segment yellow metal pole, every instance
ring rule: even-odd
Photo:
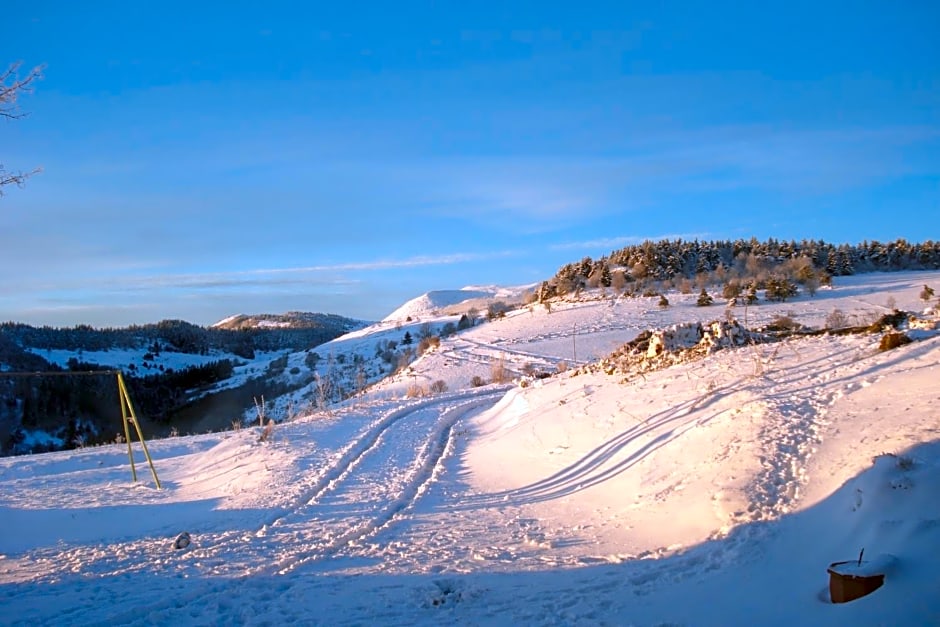
[[[121,408],[122,418],[129,459],[132,473],[132,479],[135,484],[137,480],[136,470],[133,455],[129,425],[128,407],[125,400],[122,377],[120,371],[115,372],[117,376],[119,395],[119,400]]]
[[[163,489],[159,480],[151,457],[141,430],[140,424],[133,407],[127,388],[123,379],[122,373],[118,370],[117,375],[120,393],[124,402],[126,402],[127,408],[129,412],[129,417],[125,417],[125,421],[133,421],[139,439],[146,458],[150,467],[154,481],[158,489]],[[136,473],[134,473],[135,480],[136,482]],[[132,460],[132,471],[134,466]]]

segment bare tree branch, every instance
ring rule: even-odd
[[[36,66],[23,77],[18,76],[21,62],[15,62],[0,74],[0,118],[13,119],[18,119],[28,115],[20,111],[17,105],[17,99],[20,94],[32,92],[32,83],[42,77],[43,66]],[[38,168],[30,172],[7,172],[0,163],[0,196],[3,196],[3,188],[8,185],[15,185],[21,188],[28,177],[39,172]]]
[[[0,164],[0,196],[3,196],[3,187],[7,185],[15,185],[18,187],[23,187],[27,178],[42,171],[42,168],[37,168],[30,172],[25,173],[21,172],[8,172],[4,170],[2,164]]]
[[[18,71],[22,62],[14,62],[0,76],[0,117],[15,119],[23,117],[27,114],[19,112],[16,103],[18,95],[32,92],[31,84],[42,77],[42,66],[34,67],[25,77],[19,78]]]

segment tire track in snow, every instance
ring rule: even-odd
[[[231,596],[232,584],[247,577],[283,575],[311,563],[336,556],[359,541],[385,528],[417,502],[436,478],[445,452],[452,445],[454,424],[469,413],[491,405],[504,395],[507,388],[503,387],[496,390],[473,390],[443,398],[422,401],[390,412],[348,446],[329,469],[321,475],[296,508],[280,513],[270,520],[286,525],[289,519],[296,518],[302,523],[308,512],[310,522],[316,522],[316,505],[330,494],[343,492],[353,482],[370,457],[381,458],[386,454],[383,444],[394,446],[396,438],[391,431],[409,417],[444,406],[444,411],[430,417],[431,429],[420,449],[412,449],[414,464],[404,483],[382,508],[366,507],[361,521],[321,543],[296,542],[280,537],[258,538],[253,534],[233,532],[211,547],[192,549],[188,555],[198,570],[186,576],[210,575],[203,585],[194,585],[183,594],[176,593],[172,598],[162,598],[156,593],[154,602],[103,618],[101,622],[127,624],[139,622],[141,616],[154,615],[208,599]],[[81,615],[82,609],[77,607],[75,617]],[[221,576],[226,583],[216,583]]]
[[[364,536],[380,526],[374,519],[379,517],[383,524],[408,504],[402,498],[412,484],[422,480],[422,459],[438,460],[443,451],[432,446],[435,436],[441,437],[441,428],[449,430],[455,420],[474,408],[495,403],[505,392],[505,387],[497,390],[473,390],[442,398],[426,399],[389,412],[354,439],[295,501],[291,506],[281,508],[258,528],[251,530],[230,530],[217,534],[211,544],[204,535],[200,546],[192,548],[188,558],[213,575],[288,572],[312,557],[319,559]],[[411,471],[396,474],[388,473],[378,480],[369,478],[370,466],[394,459],[396,453],[404,458],[390,469],[411,467]],[[428,424],[421,429],[432,429],[431,436],[421,431],[413,445],[400,445],[409,436],[400,434],[411,419]],[[360,505],[361,512],[320,513],[328,506],[327,499],[344,499]],[[384,493],[377,497],[362,486],[378,486]],[[264,555],[284,555],[272,564]],[[358,484],[361,498],[348,497]],[[363,504],[370,500],[375,508],[368,510]],[[459,402],[456,408],[439,410]]]
[[[473,399],[484,399],[489,402],[490,397],[503,395],[507,389],[502,388],[498,391],[475,391],[452,395],[442,399],[424,400],[408,406],[395,409],[371,426],[369,430],[346,447],[332,466],[322,473],[311,488],[297,500],[302,503],[278,514],[267,522],[265,526],[275,526],[290,516],[295,516],[311,506],[316,505],[324,495],[337,489],[340,484],[353,473],[367,455],[375,451],[389,431],[396,423],[418,412],[428,410],[443,404]]]
[[[422,413],[431,413],[428,421],[433,425],[441,421],[437,414],[438,407],[469,400],[471,405],[493,403],[506,392],[504,387],[497,390],[471,390],[442,398],[426,399],[392,410],[359,435],[336,456],[330,466],[319,473],[310,488],[294,499],[294,504],[280,509],[255,530],[233,530],[217,534],[211,544],[204,541],[191,551],[191,558],[215,575],[243,574],[257,571],[263,573],[275,570],[268,566],[255,566],[271,562],[263,556],[277,555],[287,544],[303,554],[316,552],[315,547],[323,544],[318,538],[325,534],[332,538],[345,536],[347,531],[337,531],[338,522],[318,516],[326,498],[349,489],[357,481],[367,483],[358,476],[369,469],[365,468],[369,459],[383,460],[392,456],[396,447],[389,453],[387,442],[396,440],[393,432],[404,423]],[[419,444],[396,448],[408,455],[423,446]],[[383,497],[385,501],[393,502],[399,497],[393,491]],[[416,464],[416,459],[403,459],[402,466]],[[377,484],[394,486],[394,482],[386,480]],[[382,503],[375,503],[375,509],[382,509]],[[357,528],[363,523],[349,522]]]
[[[270,574],[285,574],[305,564],[337,555],[349,547],[353,547],[359,542],[385,528],[401,514],[412,507],[425,492],[437,476],[443,455],[453,437],[454,424],[469,413],[492,404],[505,392],[501,391],[477,395],[470,401],[446,410],[434,421],[433,430],[414,459],[414,463],[401,486],[388,501],[386,505],[375,510],[369,507],[369,515],[351,527],[321,542],[293,551],[267,566],[261,571]],[[351,472],[330,485],[330,490],[343,491],[346,480],[351,478]],[[366,451],[384,457],[379,446],[375,446]],[[388,446],[395,446],[393,439],[389,438]]]
[[[302,520],[309,515],[325,496],[339,489],[357,470],[363,461],[382,445],[383,440],[395,425],[419,412],[431,410],[441,405],[467,400],[505,394],[505,388],[495,391],[473,390],[441,398],[425,399],[390,411],[363,431],[336,455],[328,467],[315,475],[312,484],[293,499],[293,503],[279,508],[252,530],[231,530],[218,532],[211,541],[207,535],[202,535],[200,545],[191,550],[193,560],[203,563],[218,562],[213,569],[213,574],[231,574],[232,570],[242,571],[240,564],[250,563],[258,554],[268,550],[263,547],[270,543],[281,544],[275,536],[281,528],[289,526],[290,521]],[[223,562],[218,558],[221,553],[229,556]]]

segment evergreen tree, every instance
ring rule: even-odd
[[[752,305],[758,303],[757,288],[754,283],[751,283],[748,288],[746,299],[746,305]]]
[[[729,279],[755,280],[762,288],[769,274],[777,272],[815,289],[813,273],[818,284],[826,285],[828,277],[852,275],[858,272],[940,268],[940,242],[927,241],[920,244],[912,244],[903,239],[887,243],[865,241],[857,245],[841,244],[837,246],[821,240],[781,241],[772,238],[762,243],[753,237],[747,240],[701,242],[676,240],[649,241],[625,247],[595,261],[588,256],[577,262],[566,264],[539,291],[540,303],[549,297],[576,291],[586,283],[592,287],[615,285],[621,267],[628,274],[627,279],[657,281],[687,279],[697,275],[710,276],[712,281],[722,284]],[[608,265],[617,268],[610,279]]]
[[[722,292],[722,297],[728,300],[736,299],[737,297],[741,295],[742,287],[738,280],[731,280],[724,285]]]
[[[855,273],[854,265],[852,261],[852,256],[850,251],[846,250],[843,254],[840,260],[840,271],[843,276],[849,276]]]
[[[604,287],[611,287],[612,283],[612,277],[609,265],[605,262],[602,267],[601,274],[601,285]]]
[[[783,302],[799,293],[796,286],[792,281],[784,277],[775,276],[768,280],[765,292],[766,300]]]
[[[713,304],[713,298],[709,295],[704,287],[703,287],[698,297],[696,304],[701,307],[704,306],[709,306]]]

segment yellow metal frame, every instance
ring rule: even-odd
[[[121,406],[122,418],[124,426],[125,438],[127,445],[133,481],[137,483],[137,476],[132,447],[130,429],[130,425],[133,424],[150,468],[155,484],[158,489],[162,489],[151,457],[142,433],[141,428],[122,375],[121,371],[116,371]]]

